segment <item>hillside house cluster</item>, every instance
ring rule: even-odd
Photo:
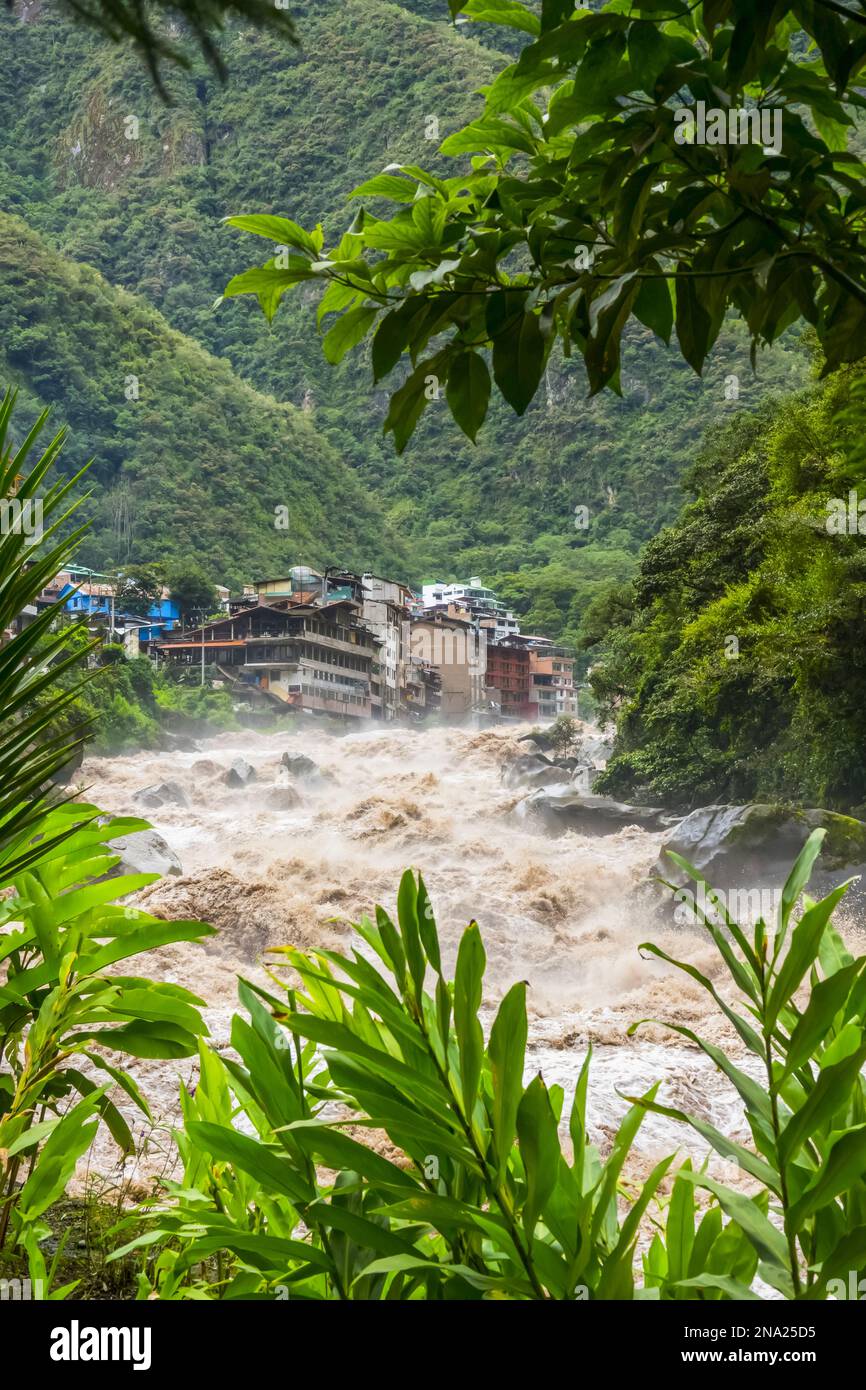
[[[333,568],[321,572],[297,565],[284,576],[259,580],[228,600],[226,614],[185,631],[177,625],[162,631],[148,644],[157,661],[215,668],[215,674],[235,688],[299,710],[357,719],[421,719],[434,712],[450,718],[486,712],[504,717],[539,721],[577,712],[572,657],[548,639],[521,635],[516,618],[474,577],[468,585],[426,585],[420,598],[401,582],[369,573],[361,575]]]

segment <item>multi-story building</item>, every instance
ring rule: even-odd
[[[487,687],[492,692],[498,692],[498,700],[503,717],[525,720],[533,718],[537,713],[536,706],[531,703],[531,661],[530,650],[524,641],[517,637],[502,642],[488,643],[486,679]]]
[[[536,718],[540,720],[551,720],[563,714],[574,717],[578,716],[578,705],[573,676],[574,658],[566,649],[545,638],[531,637],[526,639],[529,644],[530,668],[530,685],[529,696],[530,704],[536,707]]]
[[[449,606],[465,610],[474,621],[486,629],[489,640],[500,641],[520,633],[519,621],[507,608],[506,604],[497,598],[494,591],[484,586],[478,577],[472,577],[468,583],[436,583],[423,585],[422,594],[423,609],[449,611]]]
[[[412,620],[409,626],[410,653],[437,670],[440,680],[440,710],[445,717],[457,717],[487,708],[491,700],[486,687],[486,634],[472,622],[434,612]]]
[[[228,617],[184,633],[171,633],[155,645],[158,659],[182,664],[215,665],[224,679],[249,685],[292,708],[355,718],[372,716],[371,688],[372,665],[378,658],[377,640],[361,621],[361,605],[345,599],[321,604],[248,604]]]
[[[368,573],[362,576],[363,621],[379,640],[380,654],[373,689],[373,716],[392,721],[397,717],[401,704],[401,690],[404,685],[404,670],[410,654],[404,647],[404,635],[411,593],[408,586]]]

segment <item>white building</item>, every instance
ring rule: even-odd
[[[483,585],[479,577],[475,576],[466,583],[441,583],[423,584],[422,599],[424,610],[440,610],[447,612],[450,604],[467,610],[478,625],[483,626],[490,641],[501,641],[520,632],[519,622],[492,590]]]
[[[404,665],[409,663],[410,652],[404,649],[404,627],[411,595],[406,585],[371,574],[364,574],[362,578],[363,594],[363,620],[367,628],[372,631],[380,644],[378,693],[380,704],[378,710],[375,703],[376,683],[374,679],[374,714],[384,720],[395,720],[401,705],[401,689],[404,683]]]

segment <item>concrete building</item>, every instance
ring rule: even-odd
[[[373,690],[373,716],[388,721],[398,718],[403,701],[402,692],[405,688],[407,665],[412,676],[410,652],[404,648],[404,633],[412,594],[408,587],[398,582],[368,573],[361,576],[363,620],[366,626],[378,638],[380,649],[378,671],[374,671]]]
[[[471,578],[468,583],[436,583],[422,585],[422,603],[424,611],[437,610],[448,612],[450,604],[459,610],[465,610],[473,621],[483,626],[487,632],[488,640],[500,641],[520,633],[519,621],[507,608],[506,604],[497,598],[494,592],[482,584],[477,576]]]
[[[486,661],[487,643],[486,634],[472,622],[434,612],[412,620],[409,626],[410,653],[437,670],[441,682],[440,707],[443,716],[457,718],[489,707],[491,698],[486,686]]]
[[[155,645],[158,660],[177,663],[216,666],[220,675],[236,686],[253,686],[260,694],[294,709],[353,718],[372,716],[371,685],[372,665],[379,655],[375,637],[362,623],[360,605],[348,599],[319,605],[260,603],[243,607],[229,617],[183,633],[171,633]]]
[[[530,695],[532,682],[530,649],[522,640],[515,638],[502,642],[488,643],[487,654],[486,684],[492,697],[497,692],[502,717],[523,720],[532,719],[537,716],[537,706],[531,703]]]
[[[573,676],[574,658],[566,649],[553,643],[550,639],[538,637],[528,637],[530,661],[530,682],[529,699],[536,712],[532,717],[541,722],[554,719],[560,715],[578,716],[578,705]]]

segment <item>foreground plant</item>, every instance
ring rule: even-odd
[[[453,984],[442,973],[439,938],[423,880],[406,873],[400,883],[397,926],[382,909],[356,927],[384,971],[356,950],[349,959],[328,951],[307,955],[287,947],[281,954],[305,987],[279,998],[242,981],[239,992],[250,1019],[234,1018],[231,1042],[240,1062],[202,1050],[202,1080],[194,1096],[183,1096],[185,1128],[177,1140],[186,1165],[181,1183],[168,1186],[175,1203],[157,1215],[152,1231],[120,1250],[168,1242],[141,1287],[167,1297],[211,1295],[357,1299],[505,1297],[523,1299],[632,1298],[634,1255],[641,1218],[673,1161],[663,1158],[643,1184],[627,1185],[630,1207],[623,1221],[618,1210],[625,1163],[654,1090],[628,1110],[604,1163],[586,1135],[587,1055],[568,1120],[569,1142],[559,1140],[564,1093],[536,1076],[525,1085],[527,1026],[524,982],[515,984],[500,1003],[486,1046],[479,1018],[486,955],[475,922],[463,934]],[[377,1131],[400,1152],[392,1159],[370,1146]],[[218,1270],[208,1267],[217,1251],[231,1256]],[[368,1135],[362,1143],[349,1130]]]
[[[524,1085],[527,1033],[524,983],[515,984],[502,1000],[486,1041],[479,1021],[485,962],[478,926],[470,923],[461,940],[453,983],[442,972],[439,937],[422,878],[403,875],[395,924],[382,908],[356,926],[368,949],[350,954],[278,952],[303,983],[280,997],[241,981],[240,997],[250,1017],[232,1021],[233,1060],[201,1047],[201,1081],[194,1095],[183,1092],[184,1129],[176,1136],[185,1172],[151,1216],[151,1228],[112,1256],[151,1246],[139,1296],[330,1299],[504,1298],[525,1299],[754,1299],[756,1277],[790,1298],[820,1298],[839,1291],[832,1281],[866,1265],[866,1126],[861,1069],[865,1059],[866,958],[851,959],[829,920],[847,885],[806,907],[794,928],[791,917],[819,851],[823,832],[815,832],[798,858],[783,890],[778,933],[759,921],[751,944],[738,923],[703,921],[744,998],[744,1018],[696,968],[650,945],[645,948],[702,983],[760,1065],[759,1080],[686,1027],[669,1025],[708,1055],[735,1084],[751,1126],[754,1150],[726,1137],[705,1120],[659,1103],[654,1088],[633,1098],[604,1162],[587,1139],[588,1054],[582,1066],[564,1140],[560,1133],[564,1093],[536,1076]],[[663,1190],[675,1156],[661,1158],[643,1184],[630,1183],[627,1166],[642,1117],[649,1110],[689,1125],[758,1190],[750,1195],[687,1160],[677,1171],[669,1195]],[[641,1253],[643,1285],[636,1284],[638,1240],[655,1227],[656,1235]]]
[[[119,962],[172,942],[199,939],[214,930],[200,923],[166,922],[118,902],[159,877],[148,873],[107,878],[121,860],[110,840],[148,827],[145,821],[105,818],[95,806],[64,801],[50,779],[79,747],[84,733],[53,732],[81,685],[64,691],[63,678],[82,657],[79,625],[54,628],[63,604],[48,606],[27,625],[21,618],[75,548],[82,531],[57,539],[75,507],[65,502],[71,484],[45,481],[64,440],[62,430],[27,472],[29,457],[46,421],[42,415],[17,449],[9,443],[14,396],[8,393],[0,407],[0,492],[9,515],[20,518],[23,503],[38,504],[43,534],[30,536],[26,527],[4,528],[0,543],[0,624],[10,635],[0,648],[0,756],[4,774],[0,802],[0,1253],[19,1244],[26,1252],[32,1279],[48,1289],[53,1277],[38,1244],[49,1232],[41,1217],[60,1196],[103,1120],[125,1155],[135,1150],[129,1125],[108,1093],[118,1086],[148,1118],[148,1106],[130,1074],[105,1054],[169,1058],[192,1055],[205,1028],[199,1009],[203,1001],[178,986],[113,972]]]
[[[757,1255],[759,1277],[788,1298],[824,1298],[866,1268],[866,1093],[862,1071],[866,1058],[866,957],[852,958],[829,919],[849,886],[843,883],[818,903],[804,893],[826,831],[816,830],[805,844],[782,891],[778,924],[757,920],[751,938],[729,915],[702,875],[676,853],[669,856],[708,891],[714,914],[694,909],[714,942],[741,1000],[732,1008],[710,980],[689,963],[675,959],[650,942],[641,947],[688,974],[708,992],[758,1066],[748,1071],[734,1063],[725,1051],[678,1024],[665,1025],[701,1048],[733,1085],[744,1107],[754,1149],[734,1142],[703,1119],[640,1097],[635,1103],[691,1126],[721,1157],[732,1161],[764,1191],[754,1200],[700,1172],[681,1172],[679,1179],[712,1192],[723,1212],[738,1223]],[[749,1285],[741,1279],[730,1286],[735,1297],[750,1297]],[[794,926],[792,912],[802,893],[806,909]],[[646,1268],[663,1275],[657,1251]]]

